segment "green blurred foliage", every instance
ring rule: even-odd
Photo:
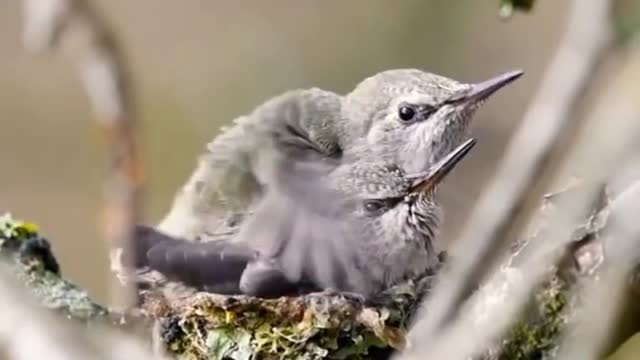
[[[499,13],[502,18],[509,18],[513,15],[515,11],[521,11],[526,12],[530,11],[533,7],[535,0],[500,0],[500,8]]]
[[[621,42],[625,43],[637,37],[637,35],[640,31],[640,1],[634,0],[618,0],[614,2],[614,14],[616,30],[616,35]]]

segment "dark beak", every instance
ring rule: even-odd
[[[474,84],[467,90],[459,94],[457,94],[447,101],[449,103],[463,102],[468,103],[476,103],[485,100],[494,93],[500,89],[514,81],[524,74],[524,71],[520,70],[515,70],[502,74],[490,79]]]
[[[463,158],[467,155],[470,150],[475,146],[477,139],[471,138],[459,146],[436,164],[423,176],[415,180],[410,192],[420,192],[425,193],[434,190]]]

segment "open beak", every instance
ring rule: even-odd
[[[470,103],[476,103],[485,100],[494,93],[500,89],[514,81],[524,74],[524,71],[520,70],[515,70],[497,76],[479,83],[473,84],[465,91],[453,96],[453,97],[446,102],[451,103],[455,103],[459,102]]]
[[[477,143],[477,139],[471,138],[459,146],[445,157],[429,169],[427,173],[423,176],[416,178],[410,191],[410,192],[415,193],[419,192],[424,193],[434,190],[453,169],[468,153],[475,145]]]

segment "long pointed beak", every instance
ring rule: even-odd
[[[466,91],[451,98],[448,102],[455,102],[476,103],[485,100],[490,96],[500,89],[514,81],[524,74],[524,71],[520,70],[515,70],[497,76],[490,79],[474,84]]]
[[[459,146],[436,164],[423,176],[415,180],[410,192],[414,193],[419,192],[423,193],[431,191],[436,188],[453,169],[469,152],[473,148],[477,142],[477,139],[471,138]]]

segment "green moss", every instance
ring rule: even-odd
[[[399,292],[386,295],[393,298],[379,299],[388,305],[369,307],[339,296],[313,295],[266,300],[242,296],[226,296],[202,293],[186,300],[181,300],[165,307],[154,307],[154,298],[145,300],[146,307],[154,317],[162,320],[162,333],[169,350],[184,359],[325,359],[355,359],[370,358],[381,349],[401,348],[404,344],[405,327],[397,325],[407,323],[411,312],[404,307],[417,304],[419,293],[416,285],[406,285],[393,289]],[[161,311],[153,313],[153,308]]]
[[[567,323],[567,284],[558,277],[554,277],[541,288],[536,297],[534,305],[535,311],[531,319],[520,321],[511,330],[503,344],[500,359],[507,360],[518,360],[541,359],[557,347],[558,337]]]
[[[338,297],[324,296],[320,297],[308,296],[267,300],[239,296],[231,297],[212,294],[200,294],[184,302],[172,303],[165,312],[153,315],[160,319],[168,319],[163,333],[171,351],[186,359],[376,359],[382,352],[384,358],[394,349],[403,348],[406,325],[411,321],[417,304],[428,288],[429,281],[416,283],[410,282],[395,287],[379,299],[373,307],[363,306]],[[514,326],[499,346],[499,359],[512,360],[541,359],[556,349],[558,339],[568,320],[570,285],[559,276],[553,276],[539,290],[526,317]]]

